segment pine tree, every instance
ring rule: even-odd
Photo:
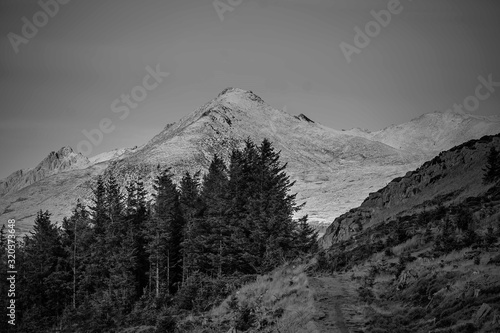
[[[263,172],[260,180],[263,191],[261,195],[264,202],[269,204],[265,208],[266,214],[269,218],[267,224],[267,228],[271,242],[268,242],[268,248],[279,247],[285,254],[293,249],[294,231],[297,225],[293,220],[293,214],[300,210],[301,206],[296,205],[295,200],[297,194],[288,194],[295,183],[290,181],[290,177],[285,172],[287,164],[281,164],[280,159],[280,154],[274,150],[269,140],[264,139],[259,148],[260,162]]]
[[[311,227],[307,221],[307,216],[305,216],[299,219],[295,236],[294,246],[299,253],[310,253],[316,251],[318,247],[317,238],[318,240],[318,232],[312,227]]]
[[[256,245],[252,255],[249,259],[254,261],[253,266],[260,272],[273,268],[293,252],[293,242],[296,225],[292,215],[301,208],[294,203],[296,195],[289,192],[294,183],[290,181],[289,176],[285,173],[286,165],[280,162],[280,154],[274,150],[269,140],[264,139],[258,149],[258,158],[253,167],[253,178],[255,183],[252,187],[253,193],[249,199],[248,210],[251,214],[246,218],[254,221],[251,235],[252,243]],[[263,260],[267,262],[262,268]],[[253,159],[252,153],[249,160]]]
[[[199,171],[192,175],[188,172],[185,173],[181,181],[180,186],[180,203],[183,216],[188,217],[194,217],[199,215],[201,210],[200,185],[200,173]]]
[[[208,173],[204,176],[201,197],[204,205],[203,214],[203,219],[201,223],[201,233],[196,241],[204,258],[202,260],[205,264],[201,267],[202,271],[215,275],[221,276],[224,270],[225,262],[225,252],[227,249],[227,241],[228,241],[225,216],[228,179],[226,167],[223,160],[215,154],[209,167]]]
[[[195,272],[200,265],[200,253],[196,243],[196,239],[201,234],[200,227],[202,211],[202,203],[200,195],[200,173],[198,172],[191,176],[190,172],[186,172],[181,181],[180,186],[180,199],[179,197],[181,213],[185,221],[184,237],[182,246],[183,256],[183,283],[187,280],[192,273]]]
[[[138,297],[139,290],[136,279],[138,260],[137,256],[136,237],[136,231],[134,227],[134,220],[126,215],[127,210],[135,211],[138,207],[125,207],[125,200],[117,181],[113,174],[109,174],[106,184],[106,199],[107,215],[109,219],[109,223],[106,234],[105,245],[107,256],[106,260],[109,271],[109,279],[107,282],[107,289],[108,295],[115,304],[115,315],[119,318],[123,318],[123,316],[131,310],[132,304]],[[136,193],[135,185],[129,184],[127,202],[132,205],[136,205]]]
[[[484,169],[482,170],[484,171],[483,178],[483,183],[486,184],[494,182],[500,179],[500,155],[498,151],[497,151],[495,147],[491,147],[487,159],[487,163]]]
[[[248,139],[245,142],[245,147],[241,150],[233,150],[230,158],[229,171],[228,191],[229,197],[229,206],[227,212],[229,216],[229,223],[231,239],[230,245],[231,263],[228,272],[240,271],[246,273],[252,273],[256,272],[261,260],[259,246],[255,239],[263,240],[264,234],[260,237],[252,237],[259,231],[256,227],[257,223],[251,203],[259,189],[257,182],[257,175],[258,153],[257,148],[253,142]]]
[[[106,185],[102,176],[98,176],[96,183],[92,191],[93,195],[92,204],[89,208],[89,215],[92,227],[91,238],[89,241],[89,252],[86,261],[84,279],[85,290],[88,294],[92,294],[99,290],[103,289],[109,282],[109,258],[107,237],[109,233],[110,221],[108,214],[109,210],[106,189]]]
[[[125,232],[125,228],[123,225],[124,207],[123,196],[121,192],[120,188],[115,177],[111,174],[110,174],[106,183],[106,201],[107,215],[110,221],[112,232]]]
[[[76,205],[70,218],[64,218],[62,225],[62,244],[71,267],[72,275],[72,308],[75,309],[82,299],[86,292],[85,267],[90,261],[90,256],[91,252],[89,246],[92,241],[92,230],[90,227],[90,221],[89,214],[80,200],[78,200]]]
[[[153,264],[155,269],[156,295],[159,296],[160,292],[167,291],[172,293],[176,291],[182,279],[182,253],[181,248],[183,240],[184,222],[180,210],[179,197],[179,193],[174,183],[169,169],[167,168],[160,174],[155,182],[156,199],[155,206],[155,215],[151,222],[150,230],[153,231],[152,237],[149,243],[149,250],[150,260]]]
[[[61,236],[58,227],[50,221],[50,213],[39,211],[35,220],[33,230],[25,239],[25,257],[19,269],[23,273],[19,286],[20,302],[26,311],[24,315],[26,319],[23,331],[30,331],[34,329],[40,331],[53,325],[62,313],[65,306],[71,302],[71,283],[72,279],[71,268],[66,265],[68,261],[61,243]]]
[[[126,187],[127,196],[126,203],[126,215],[129,216],[135,216],[136,211],[137,207],[137,183],[133,181],[131,181]]]
[[[108,221],[107,214],[106,193],[106,189],[103,178],[99,175],[96,182],[95,186],[92,190],[93,198],[92,200],[93,206],[90,206],[90,215],[93,221],[94,229],[96,236],[100,236],[104,235],[107,225]]]
[[[144,218],[147,214],[147,192],[145,189],[143,180],[139,179],[136,183],[136,202],[137,208],[136,213],[140,218]]]
[[[147,274],[149,267],[149,262],[146,250],[147,242],[147,224],[149,217],[147,209],[146,194],[142,180],[138,180],[128,186],[127,213],[127,224],[128,232],[133,239],[132,242],[132,247],[134,248],[135,260],[134,268],[136,295],[138,297],[142,296],[144,288],[146,288],[148,283]]]
[[[241,271],[249,273],[260,273],[271,269],[294,254],[295,249],[293,244],[296,236],[297,223],[293,219],[293,214],[301,208],[295,204],[295,195],[288,194],[293,184],[285,172],[286,164],[280,164],[280,154],[276,152],[268,140],[264,140],[258,148],[250,140],[246,140],[244,149],[240,151],[233,151],[229,171],[229,190],[230,204],[227,210],[230,216],[232,243],[231,259]]]

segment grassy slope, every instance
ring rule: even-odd
[[[369,228],[357,234],[355,238],[337,243],[320,258],[322,268],[334,273],[349,277],[358,289],[360,298],[365,302],[366,332],[500,332],[500,244],[500,193],[498,184],[481,195],[461,201],[454,205],[429,210],[425,213],[399,217],[395,220]],[[469,210],[467,230],[461,230],[456,226]]]
[[[196,333],[225,332],[236,329],[240,332],[275,332],[306,333],[317,332],[313,319],[316,312],[313,292],[309,285],[309,280],[305,272],[307,265],[288,265],[279,268],[267,275],[260,276],[253,282],[244,286],[227,298],[218,306],[201,316],[188,316],[179,323],[179,331]]]
[[[352,284],[356,286],[360,298],[364,303],[364,332],[500,332],[500,181],[486,185],[482,184],[483,169],[490,146],[499,147],[498,135],[468,142],[444,153],[403,178],[397,179],[365,201],[364,208],[369,214],[347,215],[329,230],[332,235],[334,230],[347,230],[350,223],[358,226],[333,240],[333,245],[319,255],[319,269],[343,278],[349,277]]]

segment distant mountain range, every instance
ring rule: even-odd
[[[397,125],[393,125],[382,130],[374,132],[365,131],[358,129],[354,129],[347,131],[347,133],[383,143],[395,148],[422,153],[428,156],[437,154],[442,151],[447,150],[464,142],[484,136],[499,133],[500,116],[481,116],[456,112],[437,112],[425,114],[404,124]]]
[[[159,168],[170,167],[179,178],[186,171],[205,171],[215,153],[227,158],[233,148],[241,147],[244,140],[248,138],[258,142],[267,137],[281,153],[282,161],[288,163],[287,172],[296,183],[293,190],[297,192],[298,203],[307,202],[300,214],[308,214],[312,223],[330,223],[337,217],[362,203],[369,193],[384,187],[396,177],[404,176],[408,171],[413,170],[442,151],[467,141],[500,132],[500,118],[453,113],[429,113],[404,124],[389,127],[380,131],[372,132],[356,129],[342,131],[329,128],[315,122],[303,114],[295,116],[273,108],[252,92],[228,87],[215,98],[176,123],[168,125],[145,145],[139,147],[119,149],[88,158],[67,147],[51,153],[34,169],[20,170],[0,181],[0,214],[2,222],[15,217],[22,232],[29,231],[38,210],[49,210],[57,222],[69,215],[78,198],[89,200],[92,186],[97,175],[113,172],[124,185],[130,179],[143,178],[149,188]]]

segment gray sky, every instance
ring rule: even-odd
[[[230,86],[251,90],[275,108],[286,108],[290,114],[304,113],[312,119],[335,129],[358,127],[376,130],[437,110],[444,111],[474,94],[479,75],[492,75],[493,81],[500,82],[499,40],[500,28],[500,2],[496,0],[400,0],[399,14],[392,14],[390,23],[373,33],[369,44],[347,62],[340,46],[341,41],[354,46],[355,26],[365,30],[365,25],[374,19],[369,11],[387,9],[390,0],[216,0],[232,9],[218,13],[212,0],[73,0],[59,7],[59,11],[45,22],[38,1],[0,0],[0,98],[2,102],[0,129],[0,179],[18,169],[33,167],[50,152],[68,144],[75,148],[85,138],[81,131],[96,129],[103,118],[109,118],[116,129],[104,135],[102,143],[94,146],[91,155],[116,148],[143,144],[170,123],[177,121]],[[114,113],[111,106],[116,99],[141,85],[148,72],[147,66],[169,73],[123,120],[123,113]],[[7,34],[12,33],[22,37],[23,16],[32,24],[36,18],[41,26],[35,35],[18,44],[17,54]],[[484,115],[499,114],[500,87],[473,112]]]

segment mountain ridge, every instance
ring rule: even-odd
[[[75,153],[72,148],[66,145],[57,151],[53,151],[35,167],[31,169],[18,170],[4,179],[0,181],[0,196],[21,189],[26,186],[28,186],[42,179],[57,173],[70,170],[87,168],[91,163],[86,157],[79,153]]]
[[[357,134],[355,130],[343,131],[332,129],[315,122],[303,114],[296,116],[270,106],[252,92],[236,88],[226,88],[214,98],[175,123],[166,125],[164,129],[143,146],[116,150],[91,157],[85,165],[77,163],[68,168],[53,168],[53,172],[25,186],[0,196],[0,217],[18,219],[25,230],[29,230],[31,217],[40,209],[52,211],[55,221],[69,214],[78,197],[88,200],[95,177],[100,174],[114,173],[123,184],[132,179],[140,178],[145,179],[146,186],[152,187],[152,180],[158,172],[158,167],[170,167],[178,179],[185,171],[193,172],[206,170],[213,155],[218,154],[227,160],[232,149],[242,147],[244,141],[249,138],[256,143],[267,137],[281,154],[283,161],[288,164],[287,172],[296,183],[292,191],[298,192],[297,201],[305,204],[302,214],[309,214],[310,222],[329,223],[338,216],[362,203],[369,192],[382,187],[393,179],[415,168],[434,155],[433,151],[418,151],[395,148],[386,143]],[[488,130],[500,132],[500,123],[493,122]]]
[[[483,192],[486,186],[482,184],[483,168],[491,147],[500,150],[500,134],[485,136],[480,139],[466,142],[441,153],[433,159],[422,164],[419,168],[394,179],[386,186],[375,192],[370,193],[360,206],[349,211],[334,220],[320,240],[320,245],[326,249],[337,242],[349,239],[362,229],[386,222],[397,217],[399,213],[417,213],[429,206],[443,205],[452,201],[456,202],[471,197],[477,196]]]
[[[500,116],[483,116],[468,114],[452,111],[446,112],[440,112],[426,113],[403,124],[393,125],[387,127],[381,130],[372,132],[358,129],[352,129],[345,132],[384,143],[396,148],[417,151],[425,154],[431,156],[467,141],[500,132]]]

